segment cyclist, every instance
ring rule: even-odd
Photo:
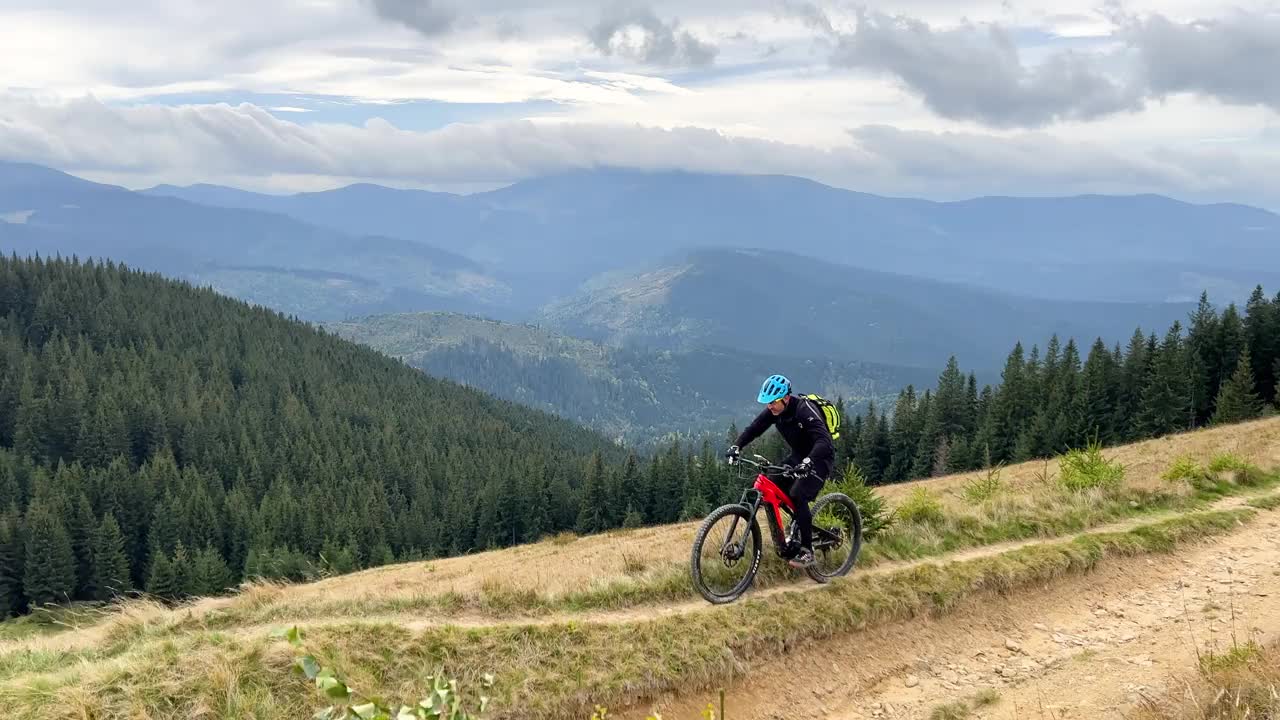
[[[749,426],[745,428],[725,455],[731,464],[737,460],[743,448],[760,436],[771,426],[775,425],[792,452],[783,464],[791,467],[792,486],[783,489],[795,504],[795,518],[800,534],[800,547],[789,563],[794,568],[804,568],[813,565],[815,561],[812,549],[812,519],[810,504],[818,495],[834,464],[834,445],[823,414],[807,399],[792,395],[790,381],[782,375],[772,375],[764,381],[757,400],[766,407]]]

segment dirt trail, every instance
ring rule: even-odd
[[[770,664],[767,672],[752,672],[727,689],[729,719],[736,720],[795,719],[870,720],[876,718],[927,719],[938,705],[969,701],[986,688],[999,693],[999,700],[968,717],[994,719],[1125,718],[1145,694],[1159,695],[1166,685],[1194,670],[1197,651],[1229,649],[1234,642],[1280,638],[1280,512],[1272,511],[1241,531],[1170,557],[1129,559],[1110,563],[1093,573],[981,605],[978,600],[942,619],[898,623],[822,642]],[[667,719],[695,718],[711,695],[660,698],[657,707]],[[651,707],[614,715],[622,720],[644,717]]]
[[[221,630],[241,637],[262,637],[281,627],[295,623],[306,628],[368,624],[394,624],[413,631],[420,631],[431,627],[452,626],[472,629],[505,626],[545,626],[572,622],[580,624],[634,624],[695,613],[715,612],[725,607],[710,604],[698,597],[683,601],[610,610],[556,612],[543,615],[512,613],[454,612],[419,610],[361,615],[342,614],[292,619],[287,617],[274,621],[241,625]],[[835,582],[846,582],[872,576],[885,575],[929,564],[946,564],[991,557],[1030,546],[1067,542],[1081,535],[1125,531],[1185,514],[1180,511],[1170,511],[1099,526],[1072,535],[1035,538],[976,547],[947,554],[914,560],[883,562],[871,568],[857,568],[850,577]],[[73,651],[101,643],[110,628],[110,622],[67,633],[0,642],[0,653],[28,650],[51,651]],[[236,598],[220,598],[202,602],[194,612],[153,610],[152,621],[165,625],[164,616],[173,618],[175,632],[199,631],[199,618],[212,610],[233,604]],[[789,593],[821,592],[832,586],[813,583],[806,578],[794,583],[749,592],[737,603]],[[1208,510],[1227,510],[1244,506],[1252,496],[1234,496],[1220,499]]]
[[[500,615],[473,613],[438,613],[419,611],[358,616],[317,617],[297,621],[301,625],[311,628],[333,625],[372,624],[395,624],[411,630],[450,625],[468,628],[479,628],[516,625],[541,626],[573,622],[581,624],[630,624],[701,612],[712,612],[722,608],[698,598],[682,602],[640,606],[626,609],[554,613],[540,616]],[[1186,514],[1182,512],[1166,512],[1097,527],[1073,535],[1039,538],[981,546],[938,556],[908,561],[883,562],[873,567],[855,570],[847,580],[894,573],[928,564],[947,564],[991,557],[1029,546],[1067,542],[1082,535],[1126,531]],[[820,585],[804,579],[799,582],[750,592],[738,602],[790,593],[820,592],[832,585]],[[233,630],[238,635],[262,634],[291,621],[284,620],[268,625],[241,626]],[[1251,496],[1222,498],[1210,510],[1227,510],[1244,506]]]
[[[304,606],[334,598],[383,600],[455,593],[476,594],[493,582],[510,591],[533,591],[553,597],[629,578],[626,566],[628,557],[642,560],[651,567],[688,561],[689,544],[699,524],[692,522],[577,538],[565,537],[529,545],[428,562],[396,564],[288,588],[289,602]],[[1103,451],[1106,456],[1125,466],[1127,488],[1167,488],[1160,475],[1178,457],[1186,454],[1206,464],[1219,452],[1232,452],[1265,469],[1280,466],[1280,417],[1159,438]],[[968,506],[959,493],[975,472],[879,487],[877,491],[894,505],[920,486],[927,488],[955,507]],[[1007,492],[1014,495],[1037,492],[1039,472],[1057,473],[1057,462],[1030,462],[1006,467],[1001,476]]]

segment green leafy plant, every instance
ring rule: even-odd
[[[428,696],[411,706],[402,704],[395,710],[379,698],[368,697],[348,685],[334,669],[323,666],[315,656],[305,651],[300,630],[295,626],[273,633],[273,637],[285,639],[302,654],[296,657],[293,667],[294,673],[314,682],[315,686],[329,698],[338,702],[319,711],[313,716],[314,720],[481,720],[490,700],[488,696],[481,695],[476,711],[468,710],[455,680],[446,680],[441,674],[427,678],[433,689]],[[485,689],[492,687],[494,680],[493,675],[485,675],[484,680]]]
[[[1126,474],[1123,466],[1104,457],[1101,444],[1093,440],[1086,448],[1071,450],[1062,457],[1059,462],[1061,473],[1059,482],[1064,489],[1074,492],[1080,492],[1099,488],[1110,489],[1119,486]]]
[[[940,500],[935,494],[923,487],[916,487],[907,497],[896,510],[897,516],[905,522],[912,522],[920,524],[939,524],[945,521],[946,517]]]
[[[837,492],[845,494],[857,505],[862,521],[862,533],[864,538],[872,538],[893,525],[896,516],[884,498],[868,485],[865,477],[855,464],[850,463],[845,468],[838,480],[829,479],[822,490],[822,494]]]
[[[1184,481],[1195,484],[1204,480],[1207,475],[1206,469],[1192,457],[1184,455],[1178,458],[1160,477],[1164,480],[1170,482],[1177,482]]]
[[[1001,473],[1004,465],[1002,463],[986,470],[984,474],[978,475],[966,482],[963,488],[963,494],[968,501],[975,505],[979,505],[995,497],[1003,488],[1003,482],[1001,478]]]

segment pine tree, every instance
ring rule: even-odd
[[[1207,422],[1212,414],[1214,400],[1218,394],[1220,369],[1219,364],[1221,360],[1218,345],[1220,329],[1219,317],[1209,301],[1207,292],[1203,292],[1196,311],[1191,315],[1187,340],[1188,362],[1191,380],[1192,405],[1197,425]]]
[[[628,506],[622,526],[623,528],[632,529],[642,527],[644,523],[642,515],[632,506]]]
[[[191,596],[193,588],[193,574],[192,559],[183,544],[179,542],[174,553],[172,564],[175,585],[178,589],[178,598]]]
[[[1250,353],[1247,348],[1241,355],[1234,371],[1227,383],[1223,385],[1215,403],[1214,424],[1230,424],[1255,418],[1261,413],[1262,404],[1254,390],[1255,376],[1252,369]]]
[[[60,518],[44,505],[35,505],[28,513],[26,520],[27,537],[24,567],[23,590],[31,608],[69,602],[75,590],[76,580],[76,559],[72,550],[70,537]]]
[[[94,533],[91,572],[92,599],[105,601],[128,591],[132,586],[129,562],[125,550],[124,539],[116,519],[111,513],[107,513]]]
[[[175,575],[173,564],[166,554],[161,553],[154,558],[146,585],[146,593],[162,599],[169,600],[178,598],[182,590]],[[257,557],[252,551],[246,567],[246,576],[259,576],[261,569]]]
[[[212,547],[207,547],[197,553],[193,559],[190,583],[191,594],[198,596],[211,596],[220,594],[226,591],[231,583],[230,571],[220,553]],[[344,569],[350,563],[348,558],[338,557],[339,567]]]
[[[1255,393],[1264,400],[1269,401],[1273,398],[1272,391],[1277,380],[1272,371],[1273,365],[1280,356],[1280,309],[1266,297],[1261,286],[1257,286],[1251,296],[1246,307],[1245,331],[1249,350],[1253,359],[1255,378]]]
[[[590,534],[605,530],[604,515],[601,505],[603,498],[604,471],[602,457],[597,453],[592,459],[587,473],[583,483],[579,506],[579,512],[576,524],[576,531],[580,534]]]
[[[932,477],[938,463],[937,453],[940,447],[945,447],[945,436],[941,431],[940,415],[935,403],[927,390],[925,403],[929,406],[927,410],[922,409],[926,414],[917,449],[917,453],[912,470],[912,476],[918,478]]]
[[[1219,336],[1216,345],[1219,354],[1216,365],[1218,372],[1214,385],[1219,388],[1228,381],[1238,362],[1240,355],[1248,346],[1248,339],[1244,322],[1233,302],[1224,311],[1218,326]],[[1256,356],[1252,362],[1258,362]]]
[[[75,599],[90,599],[93,595],[93,537],[98,525],[87,497],[82,492],[72,507],[72,511],[67,518],[66,523],[76,561],[76,573],[77,577]]]
[[[881,459],[878,452],[881,442],[882,429],[876,410],[874,400],[869,405],[867,415],[861,426],[861,432],[854,462],[867,480],[869,484],[877,485],[883,482],[885,468],[880,465]]]
[[[1190,425],[1191,403],[1184,351],[1181,340],[1179,323],[1175,322],[1167,334],[1157,354],[1150,377],[1143,390],[1139,420],[1139,426],[1146,437],[1154,437],[1187,429]]]
[[[21,589],[20,538],[14,517],[0,515],[0,620],[20,611],[21,607]]]
[[[917,401],[914,387],[910,385],[899,394],[895,407],[890,435],[890,443],[891,461],[884,478],[885,483],[896,483],[905,481],[909,478],[916,453],[919,430],[917,426]]]
[[[1019,433],[1024,428],[1033,406],[1029,396],[1029,382],[1022,343],[1017,343],[1006,360],[999,389],[995,392],[991,411],[988,415],[988,424],[980,430],[985,446],[989,448],[993,460],[997,463],[1012,461],[1015,456],[1015,441]]]
[[[1137,438],[1140,434],[1137,425],[1137,419],[1141,409],[1141,397],[1148,378],[1152,358],[1148,350],[1147,340],[1141,329],[1137,329],[1131,338],[1119,370],[1119,394],[1112,425],[1116,430],[1117,441],[1126,442]]]
[[[1071,439],[1077,448],[1091,435],[1104,445],[1113,445],[1118,438],[1114,423],[1120,399],[1119,370],[1115,363],[1115,356],[1099,338],[1093,345],[1083,368],[1081,378],[1079,413],[1083,421],[1083,436],[1078,435]]]
[[[1277,410],[1280,410],[1280,359],[1277,359],[1273,369],[1273,371],[1277,378],[1277,381],[1275,389],[1275,403]]]

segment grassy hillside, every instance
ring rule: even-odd
[[[550,411],[637,446],[649,445],[673,434],[723,433],[733,422],[741,426],[759,410],[754,398],[761,377],[784,371],[799,388],[844,400],[851,413],[873,401],[885,407],[904,386],[924,386],[935,381],[938,372],[863,363],[774,357],[741,351],[713,350],[662,352],[610,347],[561,335],[533,325],[503,323],[471,316],[437,313],[421,313],[360,318],[324,326],[341,337],[370,346],[433,374],[473,386],[502,398]]]
[[[302,629],[304,648],[356,689],[395,700],[423,697],[429,692],[427,675],[442,667],[473,698],[485,673],[495,673],[490,718],[587,718],[596,702],[621,710],[673,691],[704,702],[718,685],[753,672],[728,695],[734,718],[759,716],[746,702],[762,668],[775,667],[781,656],[834,639],[872,653],[878,627],[901,640],[910,627],[891,627],[928,613],[939,621],[968,607],[996,607],[1021,593],[1044,592],[1060,582],[1137,558],[1168,553],[1261,524],[1245,500],[1280,483],[1255,467],[1280,465],[1280,419],[1159,439],[1108,451],[1098,460],[1123,472],[1119,483],[1069,490],[1060,474],[1072,461],[1007,467],[991,495],[975,500],[973,474],[885,489],[899,520],[867,544],[864,559],[853,576],[824,587],[805,582],[775,565],[765,569],[756,598],[725,607],[695,601],[683,575],[693,524],[578,538],[567,537],[471,557],[387,567],[307,585],[246,587],[237,597],[197,601],[174,610],[139,601],[108,612],[62,617],[79,631],[33,635],[18,629],[0,642],[0,697],[24,717],[175,718],[193,715],[303,717],[334,701],[288,671],[295,650],[271,632],[294,624]],[[839,673],[853,672],[864,653],[826,655],[836,674],[815,679],[820,702]],[[1273,507],[1271,496],[1259,496],[1257,508]]]

